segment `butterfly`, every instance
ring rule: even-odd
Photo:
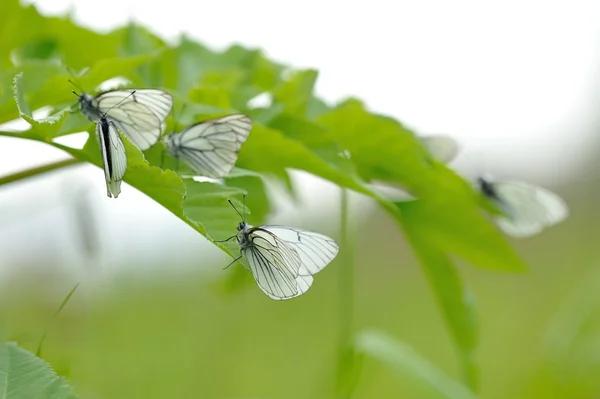
[[[275,300],[282,300],[294,298],[306,292],[313,283],[313,275],[319,272],[335,258],[340,250],[334,239],[321,234],[284,226],[270,225],[252,226],[246,223],[242,215],[229,199],[229,202],[242,219],[237,227],[238,233],[226,240],[217,242],[224,242],[236,238],[240,251],[240,256],[234,260],[232,264],[244,257],[247,262],[248,266],[258,286],[266,295]]]
[[[110,121],[137,147],[144,152],[158,141],[164,129],[164,122],[172,107],[173,103],[172,97],[164,91],[153,89],[122,89],[103,92],[95,96],[85,93],[79,94],[73,91],[78,97],[79,106],[82,113],[92,122],[98,122],[104,116]]]
[[[502,211],[504,215],[496,217],[496,223],[506,234],[516,237],[526,237],[539,233],[544,229],[560,222],[568,217],[569,209],[563,200],[556,194],[541,187],[518,181],[495,181],[485,178],[479,177],[477,181],[479,191]]]
[[[197,123],[186,128],[179,134],[171,133],[165,137],[164,142],[171,155],[178,159],[182,158],[197,175],[214,178],[221,178],[227,176],[235,164],[239,150],[248,137],[253,124],[249,116],[241,114],[235,114]]]
[[[101,154],[107,189],[107,196],[117,198],[121,191],[120,187],[127,168],[127,158],[123,142],[113,121],[108,119],[105,115],[101,115],[96,125],[96,136],[100,145]]]

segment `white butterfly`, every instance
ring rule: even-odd
[[[240,256],[231,263],[235,262],[243,257],[247,260],[249,268],[260,289],[273,300],[282,300],[294,298],[306,292],[312,284],[314,275],[320,271],[332,261],[338,253],[339,247],[333,239],[321,234],[288,227],[271,225],[252,226],[243,221],[243,217],[235,207],[242,220],[237,227],[238,233],[225,241],[236,238],[240,249]]]
[[[566,219],[569,213],[568,207],[558,195],[543,188],[522,182],[512,181],[493,181],[479,177],[477,182],[480,192],[495,204],[505,215],[496,218],[497,224],[505,233],[515,237],[526,237],[539,233],[545,228],[556,224]]]
[[[197,123],[183,130],[180,134],[171,133],[163,140],[169,151],[176,158],[182,158],[192,169],[196,173],[201,176],[216,178],[226,177],[236,163],[238,153],[242,145],[246,140],[252,127],[251,118],[240,113]]]
[[[107,196],[117,198],[121,191],[120,187],[127,168],[127,158],[123,142],[113,121],[110,120],[103,114],[98,121],[96,127],[96,135],[100,145],[101,153],[107,189]]]
[[[92,122],[98,122],[103,115],[110,121],[124,134],[130,139],[133,144],[143,151],[147,150],[157,142],[164,129],[164,122],[172,107],[173,103],[172,97],[164,91],[153,89],[124,89],[103,92],[95,96],[84,93],[80,95],[73,91],[78,97],[81,112]]]

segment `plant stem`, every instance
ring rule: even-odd
[[[29,169],[6,176],[0,178],[0,186],[25,179],[31,177],[39,175],[44,173],[82,162],[82,161],[75,158],[65,160]]]
[[[339,344],[337,384],[336,389],[338,398],[343,399],[350,398],[355,384],[354,356],[352,344],[353,338],[354,289],[354,263],[353,244],[349,236],[349,205],[348,190],[342,188],[341,195],[341,213],[340,222],[341,252],[340,257],[342,262],[339,268],[339,312],[340,316],[339,325]]]

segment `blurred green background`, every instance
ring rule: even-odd
[[[144,244],[133,247],[114,245],[115,237],[102,228],[119,218],[119,213],[107,217],[106,202],[60,208],[69,196],[82,199],[83,193],[66,189],[72,178],[81,178],[93,169],[87,166],[55,173],[2,187],[2,247],[8,255],[12,245],[36,256],[26,257],[3,256],[0,271],[0,339],[14,341],[35,353],[41,335],[48,332],[41,355],[59,375],[64,375],[82,398],[339,398],[338,379],[352,381],[349,361],[339,368],[340,343],[344,338],[351,313],[353,335],[367,329],[379,330],[410,346],[442,372],[459,382],[463,379],[459,355],[430,286],[408,242],[396,224],[373,201],[353,194],[350,199],[351,246],[318,276],[309,292],[298,299],[276,303],[259,291],[249,273],[237,264],[222,272],[230,260],[182,222],[157,234],[142,224],[120,233],[161,237],[148,246],[169,247],[166,253],[146,254]],[[530,239],[511,241],[530,269],[521,273],[504,273],[474,268],[456,259],[457,269],[475,305],[479,337],[475,357],[479,378],[479,397],[489,399],[545,398],[591,399],[600,397],[600,278],[596,200],[600,195],[597,160],[586,165],[576,177],[550,187],[568,202],[572,216],[564,223]],[[100,58],[121,55],[115,48],[124,43],[127,55],[149,52],[157,46],[153,34],[130,27],[104,37],[56,19],[39,17],[35,10],[10,1],[11,13],[5,14],[1,32],[18,31],[20,36],[2,40],[2,98],[11,98],[5,109],[18,115],[12,101],[12,57],[34,63],[60,58],[61,47],[78,46],[84,31],[89,44],[109,40],[111,44],[99,50],[91,45],[67,62],[80,68]],[[242,177],[235,185],[256,193],[250,205],[259,220],[270,208],[277,222],[295,223],[303,215],[302,227],[328,234],[340,241],[338,188],[326,184],[328,196],[303,209],[296,221],[289,214],[297,208],[282,193],[267,197],[257,180]],[[361,357],[352,398],[433,398],[446,397],[407,373],[367,355]],[[140,213],[158,225],[175,217],[149,201],[139,204]],[[43,22],[48,38],[18,30],[7,16]],[[59,316],[51,317],[67,293],[77,282],[82,283]],[[154,65],[145,65],[140,73],[142,80],[161,79]],[[236,80],[235,72],[210,78],[223,85]],[[354,257],[353,287],[348,285],[347,257]],[[221,92],[201,92],[223,108]],[[600,120],[594,117],[585,129],[600,130]],[[129,207],[144,196],[131,189]],[[5,139],[1,144],[14,151],[17,140]],[[314,102],[308,107],[317,114],[321,105]],[[56,199],[38,194],[57,191]],[[23,244],[15,241],[22,235],[30,239]],[[123,215],[132,209],[124,206],[118,210]],[[83,217],[63,218],[79,211]],[[2,170],[4,176],[15,170]]]

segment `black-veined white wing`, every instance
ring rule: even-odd
[[[456,141],[450,137],[445,135],[434,135],[430,136],[425,136],[420,138],[421,141],[433,158],[438,161],[444,163],[448,163],[456,157],[459,151],[459,147]]]
[[[248,136],[252,127],[252,122],[249,116],[239,114],[236,114],[201,122],[188,127],[179,134],[169,134],[164,141],[171,154],[175,157],[181,157],[198,175],[215,178],[221,178],[227,176],[237,161],[238,152]]]
[[[103,116],[98,122],[96,128],[96,132],[100,147],[102,158],[103,166],[107,188],[107,196],[117,198],[120,193],[120,187],[127,168],[127,158],[123,142],[114,123]]]
[[[279,240],[285,243],[297,252],[300,258],[301,266],[299,273],[312,275],[317,273],[330,263],[338,254],[339,248],[336,242],[331,238],[321,234],[300,229],[274,225],[264,225],[259,227],[269,232],[276,236]]]
[[[172,107],[173,103],[172,97],[164,91],[153,89],[126,89],[109,91],[93,96],[83,94],[79,96],[80,109],[90,120],[97,121],[104,113],[108,119],[114,122],[121,132],[127,136],[140,150],[145,151],[157,142],[164,129],[164,122]]]
[[[526,237],[539,233],[545,228],[559,223],[568,217],[569,211],[564,201],[556,194],[546,189],[523,182],[509,181],[492,182],[480,179],[480,188],[483,193],[498,206],[505,215],[496,218],[497,224],[505,233],[515,237]]]
[[[313,280],[312,274],[316,273],[324,268],[337,254],[339,249],[334,240],[321,234],[280,226],[263,226],[253,227],[247,226],[239,233],[244,236],[241,241],[247,243],[241,246],[241,253],[247,259],[249,267],[258,285],[264,293],[273,299],[280,300],[294,298],[306,292],[312,284]]]

